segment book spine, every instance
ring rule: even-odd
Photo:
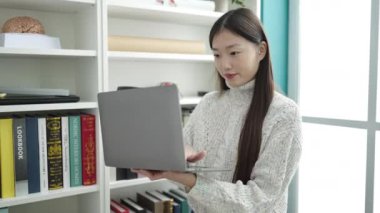
[[[63,178],[62,153],[61,124],[61,117],[55,117],[51,116],[46,118],[46,128],[47,150],[48,174],[48,182],[49,190],[61,189],[63,186]]]
[[[44,117],[39,117],[38,120],[38,137],[39,143],[40,169],[40,184],[41,192],[47,192],[48,190],[48,175],[47,154],[47,150],[46,131],[46,118]]]
[[[80,116],[78,115],[71,115],[73,116],[69,116],[69,139],[70,167],[70,181],[71,187],[76,186],[81,186],[82,184],[82,168],[81,147],[81,129]]]
[[[27,146],[26,141],[25,122],[25,118],[14,118],[13,121],[13,125],[14,147],[14,153],[15,171],[15,175],[16,185],[15,183],[16,191],[16,197],[19,196],[27,195],[28,193],[28,188],[27,165]]]
[[[13,131],[13,119],[9,118],[0,119],[0,138],[1,166],[1,186],[2,190],[1,192],[2,198],[6,198],[15,197],[15,179],[14,162],[14,158]]]
[[[111,200],[110,205],[111,210],[116,213],[129,213],[129,209],[124,207],[123,205],[114,200]]]
[[[38,121],[36,117],[26,117],[26,138],[28,146],[27,152],[27,156],[28,182],[28,194],[40,192],[40,172],[35,172],[40,170],[39,147],[38,125]]]
[[[69,164],[70,166],[69,157],[69,127],[68,116],[63,116],[61,117],[62,137],[62,155],[63,175],[63,188],[69,188],[70,186],[70,171]]]
[[[4,208],[0,208],[0,213],[9,213],[9,209],[6,207]]]
[[[91,185],[96,184],[96,146],[95,123],[95,116],[91,114],[81,114],[81,122],[82,154],[82,179],[83,185]]]

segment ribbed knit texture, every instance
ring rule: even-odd
[[[240,134],[253,93],[254,80],[238,88],[232,88],[221,95],[217,92],[212,92],[206,95],[192,113],[184,129],[184,137],[186,142],[196,150],[207,150],[207,156],[198,164],[205,166],[231,168],[229,172],[209,172],[199,173],[195,185],[188,194],[189,203],[196,213],[230,213],[234,212],[239,213],[285,213],[287,209],[287,196],[289,184],[298,166],[301,152],[301,123],[297,105],[291,100],[276,92],[264,121],[262,135],[262,143],[258,160],[251,175],[251,180],[245,185],[240,181],[232,183],[234,171],[237,160],[237,154]]]

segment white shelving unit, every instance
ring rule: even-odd
[[[28,88],[63,88],[80,97],[80,102],[72,103],[39,104],[21,105],[0,105],[0,116],[15,114],[66,111],[79,111],[97,114],[97,93],[102,90],[101,47],[101,6],[97,0],[1,0],[0,5],[0,26],[7,20],[16,16],[30,16],[41,21],[47,35],[60,38],[62,49],[34,49],[0,48],[0,85],[8,87],[13,86],[17,87],[24,86]],[[0,208],[8,207],[11,213],[28,212],[55,212],[59,213],[70,212],[77,213],[81,212],[104,213],[104,169],[102,157],[102,147],[97,132],[97,185],[74,187],[68,189],[56,190],[43,193],[36,193],[14,198],[0,199]]]
[[[31,49],[0,48],[0,86],[22,86],[30,88],[62,88],[69,89],[71,93],[80,96],[81,100],[77,103],[38,104],[22,105],[0,105],[0,115],[62,111],[83,111],[97,114],[97,93],[103,91],[113,91],[119,86],[151,86],[166,82],[176,83],[182,95],[181,103],[183,106],[196,105],[201,100],[197,95],[198,91],[209,91],[215,89],[216,79],[213,62],[213,57],[209,48],[206,54],[180,54],[108,51],[107,39],[109,35],[122,35],[185,40],[202,40],[208,48],[208,36],[211,25],[223,14],[218,12],[209,12],[158,6],[143,6],[139,4],[132,4],[122,0],[1,0],[0,5],[0,24],[14,16],[31,16],[41,21],[48,36],[60,37],[62,49],[51,49],[47,50]],[[99,122],[97,122],[97,184],[93,186],[79,187],[0,200],[0,208],[8,207],[12,213],[28,212],[33,213],[40,212],[109,213],[109,202],[111,198],[116,199],[127,196],[135,197],[135,192],[151,189],[167,189],[177,186],[166,180],[150,181],[146,178],[120,181],[113,180],[115,170],[104,165],[101,139],[99,131]]]
[[[200,101],[200,97],[196,97],[198,91],[209,91],[215,89],[213,58],[211,51],[208,47],[208,34],[211,26],[223,13],[211,12],[173,8],[165,6],[150,6],[136,5],[120,0],[108,0],[103,3],[103,15],[104,59],[103,63],[104,77],[104,90],[109,91],[115,90],[119,86],[151,86],[158,85],[162,82],[172,82],[177,85],[183,98],[180,99],[180,104],[184,106],[196,105]],[[181,40],[202,40],[207,48],[207,54],[180,54],[162,53],[130,52],[108,51],[107,41],[108,35],[122,35]],[[107,167],[105,171],[106,188],[106,197],[117,199],[128,196],[134,197],[136,192],[152,189],[165,189],[177,187],[173,183],[164,180],[152,182],[145,178],[119,181],[115,180],[115,169]],[[108,206],[109,198],[104,205]]]

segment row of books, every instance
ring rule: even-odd
[[[33,193],[46,192],[53,190],[78,186],[96,184],[96,146],[95,115],[83,113],[76,114],[31,115],[17,115],[0,118],[0,183],[1,198],[17,197]]]
[[[111,212],[118,213],[125,213],[134,212],[143,213],[147,212],[158,213],[189,213],[193,212],[190,207],[187,200],[187,196],[185,192],[179,189],[171,189],[164,191],[154,190],[143,192],[138,192],[136,198],[137,199],[127,198],[122,198],[118,201],[114,199],[111,199],[110,208],[111,206]]]
[[[124,0],[122,1],[132,5],[136,4],[137,5],[145,5],[149,6],[154,5],[165,6],[173,8],[194,9],[194,10],[207,11],[214,11],[215,9],[215,2],[212,0]]]

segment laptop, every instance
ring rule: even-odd
[[[98,93],[98,103],[105,164],[110,167],[125,168],[131,168],[152,170],[175,171],[201,172],[210,171],[227,171],[232,170],[227,168],[215,168],[191,166],[185,159],[184,143],[182,132],[181,109],[179,102],[179,94],[176,85],[170,86],[162,86],[142,88],[135,88],[123,90]]]

